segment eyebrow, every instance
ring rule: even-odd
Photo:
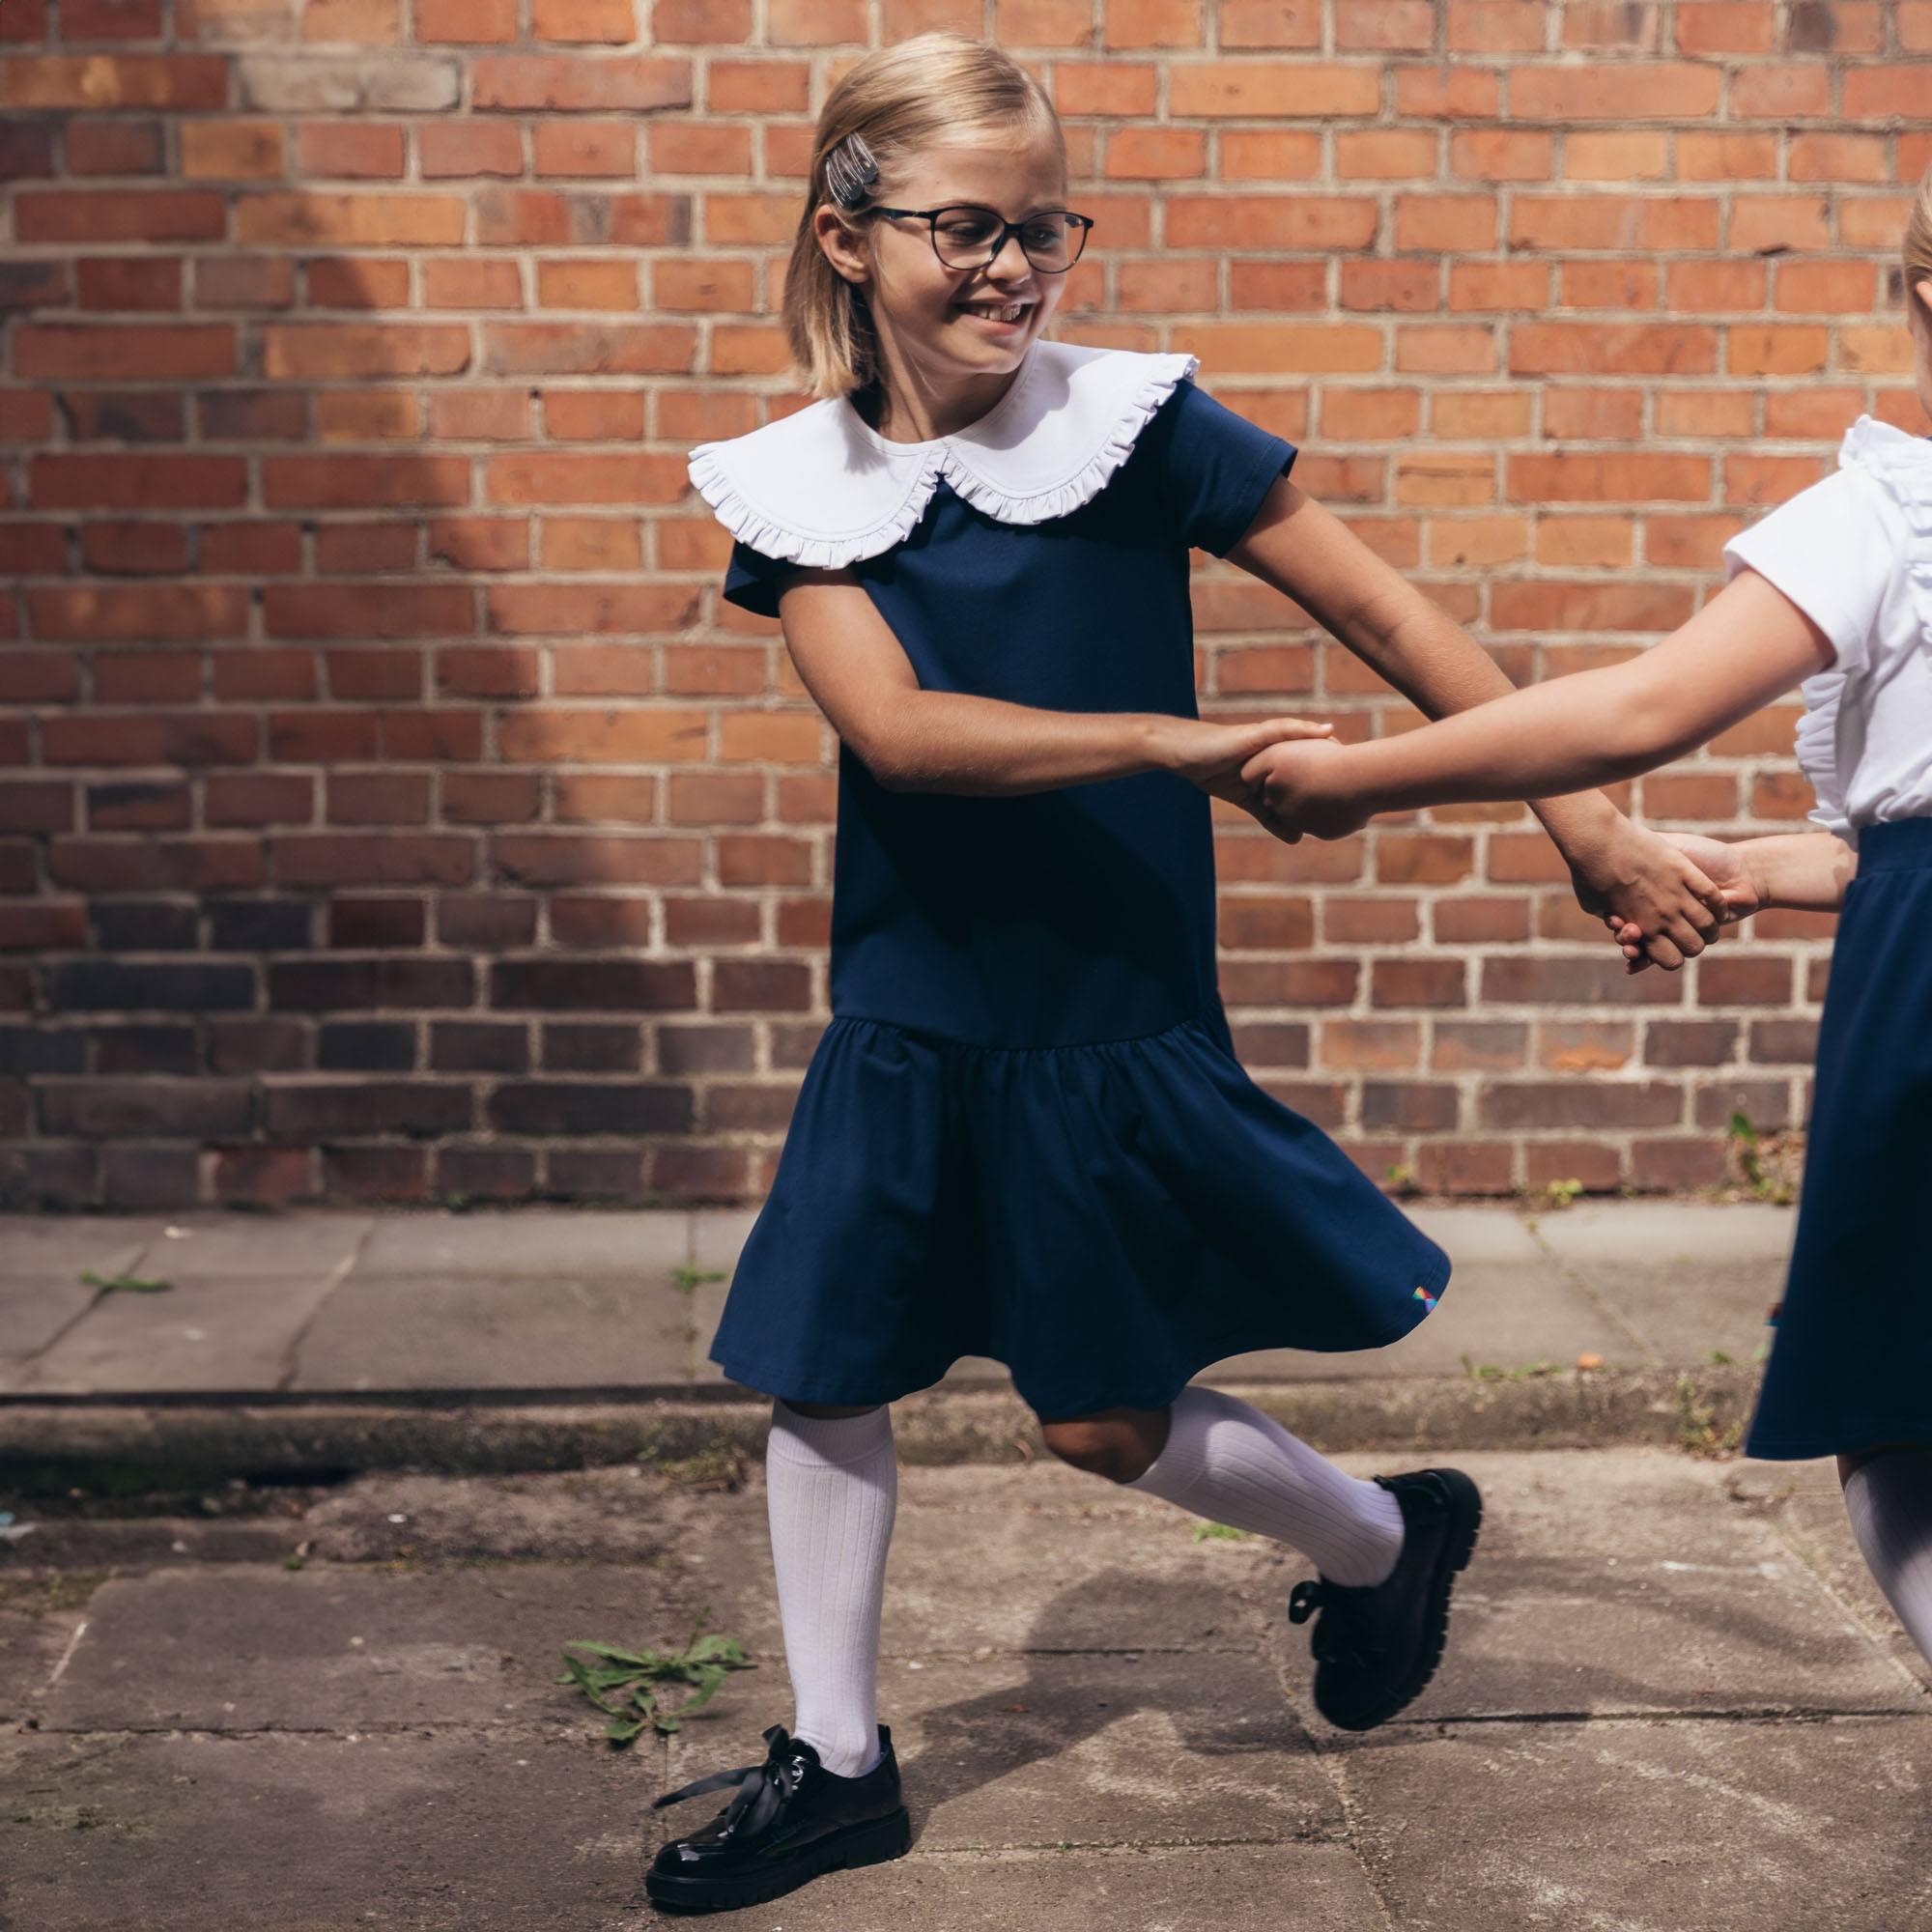
[[[935,200],[928,205],[935,209],[965,207],[980,209],[999,215],[1002,220],[1009,219],[994,204],[979,201],[971,197],[953,197]],[[1038,213],[1065,211],[1065,201],[1053,201],[1039,204],[1031,208],[1021,216],[1011,218],[1023,221]]]

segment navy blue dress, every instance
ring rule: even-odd
[[[1839,915],[1817,1052],[1816,1080],[1796,1238],[1773,1349],[1745,1449],[1754,1459],[1798,1460],[1932,1442],[1932,1366],[1917,1260],[1932,1246],[1932,1190],[1925,1181],[1932,1148],[1932,982],[1924,967],[1926,935],[1932,931],[1932,817],[1866,825],[1859,834],[1858,869]]]
[[[1395,1341],[1428,1314],[1448,1278],[1448,1261],[1320,1130],[1261,1092],[1236,1063],[1216,986],[1213,851],[1208,799],[1186,781],[1159,772],[1004,799],[885,791],[848,750],[840,753],[829,1026],[805,1077],[771,1194],[744,1249],[710,1354],[735,1381],[793,1401],[871,1406],[931,1384],[963,1353],[1003,1360],[1027,1404],[1048,1420],[1117,1406],[1162,1407],[1208,1362],[1257,1348],[1353,1350]],[[922,686],[1063,711],[1195,714],[1190,547],[1224,554],[1241,538],[1294,450],[1182,381],[1146,424],[1126,461],[1082,508],[1041,524],[1010,525],[973,507],[942,481],[909,539],[851,567],[909,657]],[[736,543],[724,595],[769,616],[789,565]]]

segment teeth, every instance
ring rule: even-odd
[[[1010,322],[1018,320],[1026,311],[1028,305],[1024,303],[1001,304],[988,304],[973,303],[964,305],[972,312]]]

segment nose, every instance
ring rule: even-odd
[[[984,272],[990,275],[1000,268],[1006,257],[1008,248],[1012,248],[1016,253],[1021,280],[1030,279],[1033,271],[1033,267],[1020,244],[1018,233],[1011,233],[1005,238],[994,255],[984,266]]]

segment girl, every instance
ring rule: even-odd
[[[735,539],[724,596],[781,621],[794,665],[841,740],[829,1027],[806,1076],[772,1193],[743,1253],[711,1354],[734,1379],[776,1396],[768,1457],[770,1523],[796,1722],[767,1731],[768,1757],[659,1801],[739,1787],[710,1828],[663,1848],[646,1884],[658,1903],[698,1909],[772,1898],[823,1871],[896,1857],[909,1841],[897,1769],[873,1701],[882,1584],[896,1491],[889,1402],[936,1381],[962,1353],[1003,1359],[1060,1458],[1214,1519],[1285,1540],[1315,1560],[1322,1580],[1295,1592],[1294,1620],[1317,1608],[1315,1702],[1338,1725],[1377,1725],[1415,1696],[1443,1648],[1452,1575],[1469,1559],[1481,1509],[1473,1484],[1453,1470],[1354,1481],[1250,1406],[1188,1383],[1208,1362],[1258,1347],[1350,1350],[1393,1342],[1435,1306],[1449,1264],[1319,1131],[1263,1094],[1238,1069],[1216,991],[1209,794],[1230,795],[1254,753],[1318,729],[1292,719],[1208,724],[1195,715],[1188,551],[1225,555],[1293,597],[1428,711],[1456,711],[1508,686],[1462,633],[1285,479],[1294,451],[1193,386],[1194,357],[1071,348],[1043,338],[1093,221],[1067,208],[1065,139],[1039,83],[995,47],[934,34],[872,54],[840,80],[823,110],[783,303],[790,342],[823,401],[747,436],[692,452],[691,478]],[[1709,884],[1684,857],[1594,797],[1545,809],[1578,875],[1674,958],[1715,928]]]
[[[1797,757],[1816,791],[1818,834],[1720,842],[1678,839],[1723,892],[1729,919],[1775,907],[1842,909],[1821,1033],[1807,1167],[1793,1260],[1747,1452],[1767,1459],[1835,1455],[1854,1531],[1874,1576],[1918,1648],[1932,1660],[1932,1364],[1918,1273],[1932,1236],[1932,981],[1923,963],[1932,923],[1932,442],[1861,416],[1843,439],[1838,469],[1727,544],[1728,585],[1682,630],[1630,664],[1562,678],[1385,745],[1264,752],[1247,769],[1257,807],[1289,835],[1339,836],[1377,811],[1606,782],[1672,760],[1803,681]],[[1918,399],[1932,416],[1932,171],[1921,181],[1902,250]],[[1640,956],[1636,936],[1613,920],[1628,958]]]

